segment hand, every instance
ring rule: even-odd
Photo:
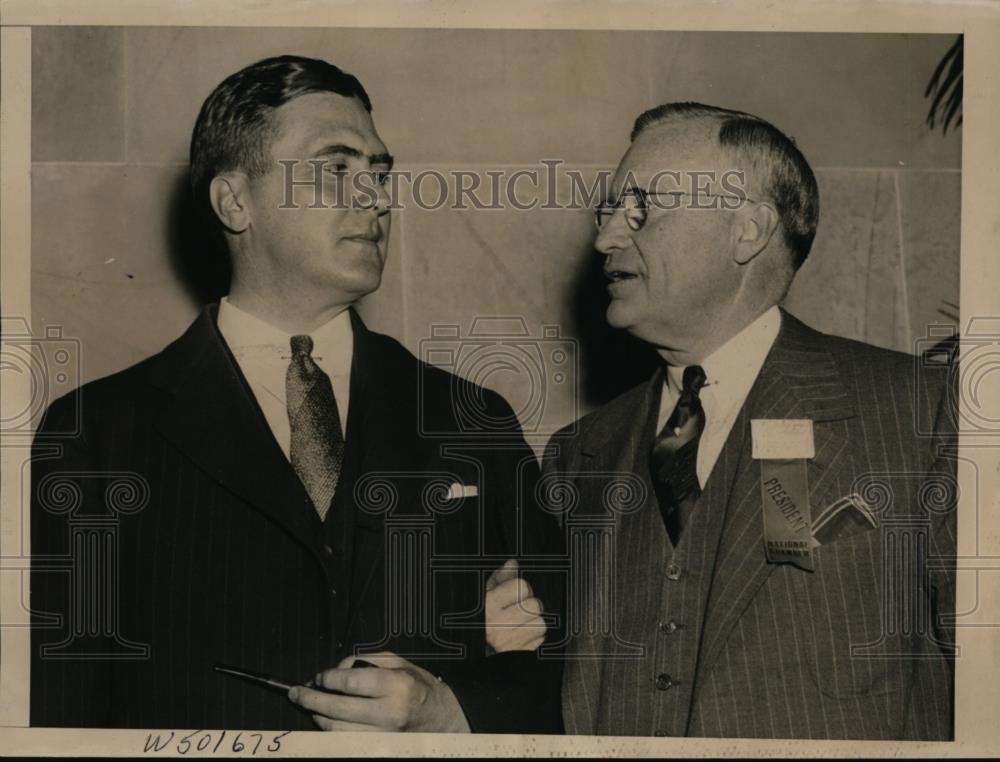
[[[532,651],[538,648],[544,640],[547,626],[541,616],[543,609],[541,601],[535,597],[530,584],[518,576],[518,561],[511,559],[487,578],[485,607],[486,613],[486,643],[496,652],[523,650]]]
[[[427,671],[392,653],[384,652],[360,657],[349,657],[341,661],[336,668],[325,670],[316,676],[314,687],[296,685],[288,693],[289,699],[312,713],[313,719],[321,729],[329,731],[392,731],[471,732],[460,704],[450,688]],[[362,658],[377,668],[351,668],[355,658]]]

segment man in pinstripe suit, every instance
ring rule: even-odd
[[[614,199],[597,209],[597,249],[603,254],[610,298],[607,321],[649,344],[663,360],[654,376],[579,421],[575,432],[554,437],[545,475],[573,486],[579,502],[565,524],[607,521],[607,545],[574,569],[562,706],[567,732],[585,734],[870,739],[949,739],[952,733],[954,575],[954,476],[940,445],[950,441],[949,367],[814,331],[777,306],[810,249],[818,219],[818,190],[809,164],[789,138],[757,116],[699,104],[677,102],[640,115],[614,179]],[[607,505],[609,480],[639,480],[631,505]]]
[[[484,573],[520,551],[517,532],[542,517],[516,514],[520,487],[530,496],[537,464],[507,403],[498,396],[422,363],[391,338],[367,330],[351,305],[380,286],[391,220],[384,180],[393,162],[373,123],[368,95],[356,78],[323,61],[285,56],[261,61],[225,79],[206,100],[196,123],[191,148],[192,188],[226,242],[234,274],[228,298],[206,307],[185,334],[151,359],[83,387],[78,410],[71,395],[53,403],[38,434],[33,465],[31,724],[53,726],[230,728],[382,730],[559,732],[558,685],[527,649],[486,656]],[[275,692],[213,670],[218,662],[270,675],[295,687]],[[121,505],[114,485],[124,477],[141,497],[134,505]],[[518,623],[537,613],[530,602],[506,621]],[[431,569],[431,551],[453,561],[447,569]],[[469,429],[462,416],[473,412],[486,425]],[[369,657],[376,669],[354,668],[358,653]],[[509,578],[498,591],[524,586]]]

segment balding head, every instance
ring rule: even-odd
[[[679,102],[660,105],[643,113],[636,119],[631,136],[632,141],[651,126],[673,121],[691,121],[703,123],[710,129],[717,145],[728,152],[733,163],[749,172],[745,182],[751,192],[771,201],[778,212],[784,244],[788,251],[792,268],[796,271],[806,259],[814,239],[819,217],[819,201],[817,184],[811,168],[793,140],[765,120],[747,113],[693,102]]]

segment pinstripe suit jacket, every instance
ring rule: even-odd
[[[83,387],[76,406],[69,396],[53,404],[36,439],[33,466],[31,724],[53,726],[315,729],[310,717],[280,694],[212,672],[217,661],[302,682],[357,650],[395,650],[441,676],[453,687],[474,730],[560,732],[558,692],[526,651],[484,658],[483,574],[517,553],[516,485],[531,483],[538,465],[515,424],[472,436],[459,417],[459,401],[482,403],[479,420],[517,421],[502,398],[421,363],[392,339],[367,331],[352,311],[355,338],[345,463],[327,522],[321,523],[301,483],[285,458],[215,324],[217,307],[211,306],[171,346],[135,367]],[[427,492],[439,480],[477,486],[480,494],[441,504]],[[450,558],[451,567],[429,571],[426,554]],[[115,532],[108,563],[92,563]]]
[[[917,358],[818,333],[783,311],[781,330],[711,473],[696,510],[722,516],[721,541],[713,548],[693,685],[676,728],[691,736],[869,739],[947,739],[952,736],[954,571],[955,526],[953,461],[943,454],[954,424],[946,392],[949,368],[931,365]],[[591,636],[570,637],[563,681],[563,707],[567,733],[653,736],[666,715],[653,708],[656,649],[671,648],[656,628],[662,571],[630,561],[643,537],[619,531],[616,535],[620,579],[613,580],[613,594],[632,596],[635,621],[623,623],[628,633],[649,633],[640,644],[646,657],[617,659],[582,658],[595,647]],[[815,551],[815,572],[767,562],[764,553],[759,462],[750,457],[749,422],[756,418],[810,418],[814,423],[816,456],[807,464],[812,514],[841,497],[858,492],[881,514],[881,527],[836,536]],[[576,434],[555,437],[554,457],[545,464],[546,477],[559,472],[578,483],[581,511],[599,512],[604,484],[584,475],[633,471],[645,461],[643,435],[658,407],[662,372],[579,421]],[[612,606],[613,596],[594,595],[576,604],[585,607]],[[639,510],[657,511],[654,497]]]

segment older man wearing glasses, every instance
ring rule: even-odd
[[[768,122],[750,114],[694,103],[669,103],[640,115],[613,181],[614,196],[597,210],[598,237],[609,291],[608,322],[649,344],[663,360],[653,377],[581,420],[573,432],[555,436],[546,475],[573,482],[582,511],[611,524],[598,569],[574,570],[563,688],[564,720],[570,733],[629,735],[904,739],[946,739],[952,736],[953,634],[947,624],[954,609],[954,574],[946,560],[954,554],[953,474],[939,447],[949,433],[948,365],[926,367],[914,357],[815,332],[778,306],[810,250],[819,218],[818,188],[810,166],[793,141]],[[637,477],[644,487],[628,511],[606,504],[607,483],[617,473]],[[935,489],[946,497],[932,506],[924,498]]]

